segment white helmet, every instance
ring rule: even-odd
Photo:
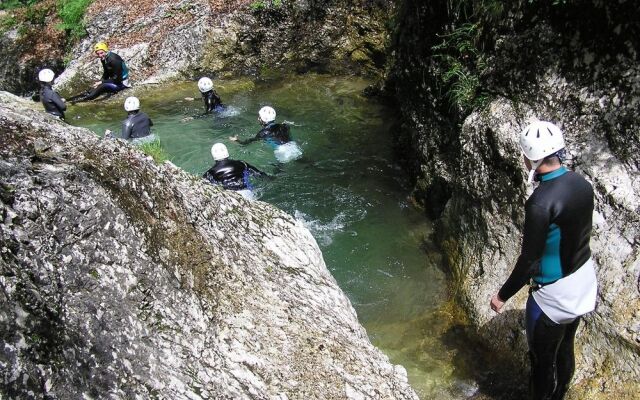
[[[39,72],[38,77],[38,79],[42,82],[49,83],[53,81],[55,73],[50,69],[43,69]]]
[[[275,120],[276,118],[276,110],[269,106],[263,106],[259,111],[259,117],[262,122],[267,123]]]
[[[198,82],[198,86],[199,90],[203,93],[207,92],[213,89],[213,83],[211,79],[207,77],[202,77]]]
[[[225,159],[229,157],[229,154],[226,146],[222,143],[216,143],[212,146],[211,151],[211,153],[214,160],[216,161]]]
[[[141,109],[140,108],[140,102],[138,98],[133,96],[127,98],[124,103],[124,109],[128,112]]]
[[[521,132],[520,139],[520,146],[525,157],[531,161],[531,168],[528,181],[532,183],[536,170],[544,160],[544,158],[554,154],[565,147],[562,131],[555,125],[549,122],[543,121],[537,121],[532,123]]]

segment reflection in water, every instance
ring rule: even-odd
[[[368,82],[352,77],[344,78],[310,75],[254,84],[246,80],[213,81],[227,108],[223,114],[201,117],[202,107],[195,82],[173,84],[169,87],[135,89],[135,95],[141,98],[142,109],[154,120],[154,130],[172,162],[190,172],[200,176],[211,165],[210,146],[218,140],[226,144],[232,158],[245,160],[272,175],[276,179],[254,181],[260,200],[272,203],[301,221],[313,234],[322,250],[328,267],[351,300],[373,343],[384,351],[394,363],[407,367],[411,384],[423,399],[454,399],[468,397],[476,391],[476,385],[460,378],[464,372],[452,364],[457,352],[456,347],[444,345],[443,338],[456,322],[447,300],[445,276],[436,266],[438,255],[422,251],[421,247],[430,228],[421,213],[410,206],[406,200],[408,193],[401,170],[393,164],[390,132],[392,116],[390,110],[360,95]],[[243,147],[227,138],[234,135],[244,139],[254,136],[258,130],[257,112],[263,105],[272,105],[277,111],[277,122],[290,121],[293,138],[302,148],[303,156],[298,160],[283,164],[277,162],[272,148],[261,141]],[[121,104],[123,98],[105,102],[85,104],[71,108],[67,118],[75,124],[88,127],[101,135],[106,127],[118,133],[120,122],[126,115]]]

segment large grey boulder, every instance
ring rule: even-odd
[[[308,230],[282,211],[262,202],[249,202],[238,195],[212,186],[168,163],[157,165],[138,150],[119,140],[102,140],[86,129],[71,127],[42,112],[29,110],[3,93],[0,108],[0,221],[0,327],[2,378],[0,393],[5,398],[77,399],[81,398],[260,399],[417,399],[401,366],[394,366],[370,342],[351,305],[327,269],[318,246]]]

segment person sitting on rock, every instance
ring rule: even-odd
[[[38,73],[38,78],[41,84],[40,95],[40,99],[47,113],[51,114],[58,117],[63,120],[65,119],[64,111],[66,110],[66,105],[64,101],[56,91],[52,87],[52,83],[54,79],[54,72],[50,69],[43,69]]]
[[[266,174],[255,167],[243,161],[229,159],[229,155],[227,147],[221,143],[215,143],[210,150],[215,163],[212,167],[203,174],[203,178],[216,185],[222,185],[225,189],[237,191],[244,197],[250,200],[255,198],[249,178],[252,175],[267,176]]]
[[[103,68],[103,73],[100,81],[95,82],[94,89],[86,93],[74,96],[68,100],[74,103],[88,101],[95,99],[101,95],[106,93],[108,97],[124,89],[131,87],[128,80],[128,69],[123,59],[117,54],[109,50],[107,44],[103,42],[99,42],[94,47],[94,51],[97,58],[99,58]]]
[[[136,97],[128,97],[124,103],[124,107],[128,114],[127,118],[122,123],[122,132],[121,137],[126,140],[138,141],[142,138],[149,138],[151,135],[151,127],[153,123],[146,113],[140,111],[140,100]]]
[[[207,77],[202,77],[198,82],[198,88],[202,95],[203,100],[205,109],[205,114],[213,113],[215,111],[222,111],[224,107],[219,96],[216,92],[213,87],[213,83],[211,79]]]

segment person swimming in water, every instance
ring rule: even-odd
[[[203,100],[205,109],[205,114],[213,113],[215,111],[221,111],[224,107],[222,103],[221,99],[214,89],[212,80],[207,77],[202,77],[198,82],[198,87],[202,95]]]
[[[244,140],[238,140],[237,136],[229,137],[230,140],[236,141],[240,144],[245,145],[255,141],[264,140],[275,148],[276,147],[287,143],[291,141],[290,129],[287,124],[279,124],[275,122],[276,117],[276,113],[275,109],[269,106],[264,106],[259,111],[258,116],[259,114],[258,120],[262,128],[254,137]]]
[[[121,137],[126,140],[136,141],[140,141],[140,139],[145,138],[144,141],[151,135],[151,127],[153,123],[146,113],[140,111],[140,100],[136,97],[128,97],[124,103],[124,107],[128,114],[127,118],[122,123],[122,130]]]
[[[213,184],[222,186],[226,189],[236,191],[249,200],[255,199],[249,177],[255,175],[266,177],[268,175],[257,168],[246,162],[237,160],[229,159],[229,155],[227,147],[221,143],[215,143],[210,150],[215,163],[212,167],[203,174],[203,177]]]
[[[285,123],[279,124],[275,122],[276,117],[276,113],[275,109],[269,106],[264,106],[259,111],[258,116],[258,120],[262,128],[254,137],[244,140],[238,140],[237,136],[230,137],[229,139],[244,145],[260,140],[263,140],[274,148],[274,154],[277,160],[282,163],[286,163],[292,160],[296,160],[302,156],[302,151],[295,141],[292,140],[289,126]]]
[[[124,89],[131,87],[129,83],[128,76],[129,71],[123,59],[117,54],[109,50],[107,44],[103,42],[99,42],[94,47],[95,56],[100,59],[103,69],[103,74],[100,81],[95,82],[93,90],[74,96],[69,99],[70,102],[75,103],[93,100],[101,95],[106,93],[107,97]]]
[[[43,69],[38,73],[38,78],[41,84],[41,87],[39,95],[41,101],[47,113],[58,117],[63,120],[66,118],[64,112],[66,109],[66,105],[64,101],[56,91],[52,88],[52,84],[55,74],[51,69]]]

